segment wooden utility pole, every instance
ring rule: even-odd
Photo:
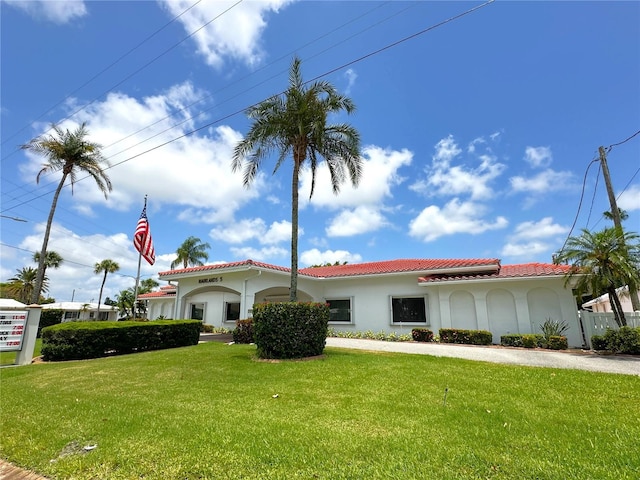
[[[612,186],[607,161],[605,148],[602,146],[599,147],[599,155],[605,183],[610,204],[611,213],[615,228],[620,232],[623,232],[619,208],[618,208],[614,192]],[[634,311],[640,311],[640,300],[638,297],[638,288],[633,281],[628,286],[632,307]]]

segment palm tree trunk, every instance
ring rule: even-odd
[[[103,292],[103,288],[106,281],[107,273],[108,273],[106,269],[105,268],[104,275],[99,295],[97,312],[96,316],[96,320],[99,320],[99,316],[100,310],[101,300]]]
[[[297,301],[297,287],[298,265],[298,202],[299,204],[298,195],[300,162],[294,150],[294,161],[292,179],[292,212],[291,216],[292,222],[291,251],[291,273],[290,296],[290,301],[293,302]]]
[[[53,200],[48,218],[44,236],[43,243],[38,264],[38,268],[35,286],[32,293],[31,302],[33,304],[38,304],[45,274],[45,268],[46,254],[50,233],[59,195],[67,177],[67,173],[63,172],[63,174],[59,184],[54,194]]]
[[[615,289],[615,287],[609,287],[608,294],[615,320],[619,327],[627,326],[626,319],[619,298]]]

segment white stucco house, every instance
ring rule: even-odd
[[[118,317],[118,307],[101,304],[99,314],[98,311],[98,303],[68,302],[55,302],[57,303],[42,304],[42,309],[47,310],[54,309],[59,310],[63,310],[63,315],[62,322],[85,320],[83,321],[100,320],[117,321]]]
[[[570,287],[565,287],[564,276],[569,266],[538,263],[502,265],[499,259],[402,259],[395,260],[300,269],[298,279],[298,301],[328,302],[331,310],[331,327],[342,330],[408,333],[415,327],[427,327],[436,332],[441,328],[485,329],[493,332],[493,343],[499,343],[501,335],[509,333],[540,333],[539,327],[547,318],[566,321],[570,327],[567,335],[569,346],[579,346],[583,344],[576,303]],[[234,328],[236,319],[251,317],[254,303],[289,301],[290,268],[250,260],[159,272],[159,278],[172,282],[158,291],[138,296],[147,303],[148,318],[195,318],[214,326]]]
[[[582,304],[582,308],[595,312],[613,312],[608,294],[604,294],[600,296]],[[633,312],[633,309],[629,292],[629,288],[626,286],[616,289],[622,308],[622,312]],[[638,293],[640,296],[640,291]]]

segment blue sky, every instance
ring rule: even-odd
[[[500,258],[503,264],[551,261],[551,255],[562,246],[575,220],[574,234],[582,228],[599,229],[608,225],[601,212],[610,209],[596,158],[598,147],[622,142],[640,129],[640,2],[494,2],[467,15],[430,29],[482,2],[379,2],[209,1],[183,0],[173,2],[1,1],[1,200],[1,280],[6,280],[23,266],[33,266],[32,252],[40,250],[44,228],[58,176],[52,175],[34,182],[43,160],[16,147],[45,132],[53,121],[68,129],[86,121],[91,140],[102,144],[114,190],[106,201],[92,181],[81,181],[61,194],[49,246],[66,260],[61,269],[48,271],[52,296],[58,300],[97,301],[101,278],[93,273],[93,264],[109,257],[122,268],[106,282],[105,297],[134,285],[138,260],[131,240],[145,197],[157,257],[154,267],[143,263],[142,279],[168,269],[178,246],[192,234],[211,245],[209,263],[249,259],[290,266],[290,163],[273,175],[270,161],[250,189],[243,188],[241,174],[231,173],[231,152],[248,128],[245,108],[287,88],[288,68],[295,53],[302,59],[304,79],[324,78],[353,99],[358,111],[331,121],[348,121],[361,132],[364,167],[360,187],[343,186],[339,196],[332,194],[325,169],[320,167],[314,196],[309,201],[309,175],[300,182],[300,266],[338,261],[351,263],[402,258]],[[627,228],[640,231],[640,135],[610,150],[608,161],[619,205],[629,213]]]

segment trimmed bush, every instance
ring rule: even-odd
[[[593,335],[591,338],[591,345],[593,350],[601,351],[606,350],[607,350],[607,342],[604,336],[602,335]]]
[[[247,319],[236,320],[236,327],[233,331],[233,342],[241,344],[247,344],[254,343],[254,335],[253,318]]]
[[[543,335],[539,334],[522,334],[522,341],[523,345],[522,346],[526,348],[530,348],[543,347],[545,340]]]
[[[425,328],[414,328],[411,333],[414,341],[419,342],[433,342],[434,338],[433,331]]]
[[[594,335],[591,339],[593,350],[606,350],[617,353],[640,355],[640,327],[634,327],[625,326],[618,330],[608,329],[603,336]]]
[[[106,356],[192,345],[196,345],[199,340],[201,322],[196,320],[184,320],[178,321],[164,320],[166,321],[142,322],[129,321],[117,322],[104,321],[90,322],[70,322],[52,326],[43,329],[42,336],[43,341],[41,352],[45,361],[55,361],[97,358]]]
[[[500,344],[504,346],[513,347],[523,347],[523,339],[522,341],[523,334],[508,334],[500,336]]]
[[[490,345],[492,342],[492,333],[485,330],[477,330],[455,329],[443,328],[439,330],[440,342],[443,343],[466,344],[477,345]]]
[[[308,357],[322,354],[325,346],[328,329],[329,313],[328,304],[318,303],[284,302],[282,303],[273,303],[255,304],[253,310],[253,319],[254,335],[258,356],[264,359],[287,359]]]
[[[546,343],[546,348],[553,350],[566,350],[568,347],[567,337],[563,336],[552,335],[547,338]]]
[[[42,329],[50,326],[60,324],[62,321],[64,311],[60,309],[41,309],[41,315],[37,333],[37,338],[40,338],[41,336]]]

